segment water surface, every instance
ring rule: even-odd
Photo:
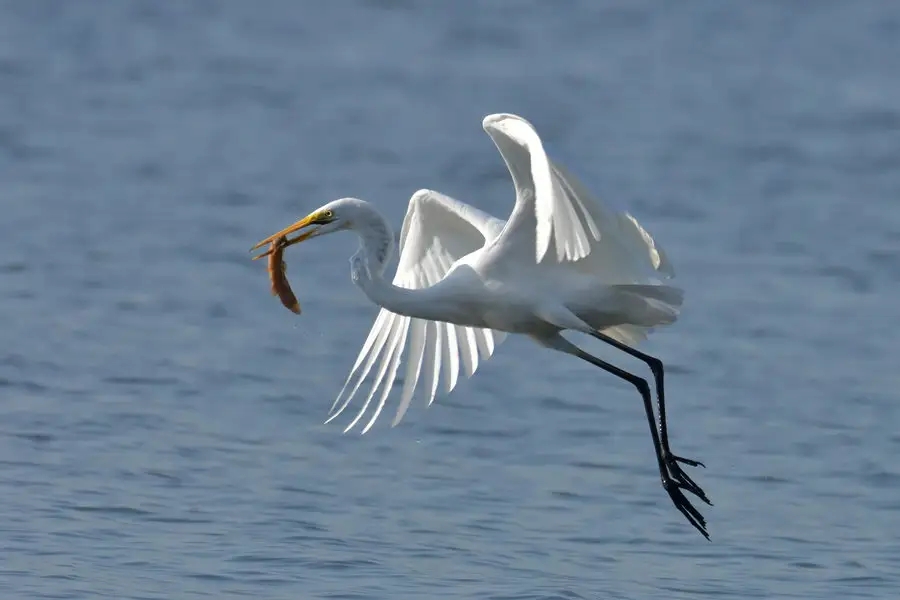
[[[900,581],[900,472],[896,325],[900,319],[900,7],[892,3],[573,2],[134,2],[0,3],[0,315],[0,537],[0,592],[7,598],[342,598],[347,599],[892,598]],[[399,228],[411,192],[428,186],[505,217],[514,199],[505,166],[479,125],[485,113],[521,113],[537,126],[551,152],[610,202],[631,209],[666,249],[687,292],[683,317],[642,346],[667,362],[672,448],[709,466],[696,476],[716,505],[705,509],[713,542],[706,542],[679,516],[660,487],[640,399],[629,386],[574,360],[511,338],[474,377],[428,409],[417,404],[395,430],[386,419],[365,436],[341,435],[341,423],[321,424],[377,312],[348,279],[353,238],[338,235],[288,252],[289,275],[305,312],[298,319],[270,297],[264,267],[247,259],[249,245],[327,201],[347,194],[373,200]],[[589,343],[603,357],[635,370],[640,363]]]

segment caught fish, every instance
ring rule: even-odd
[[[286,237],[279,237],[272,240],[268,256],[268,269],[271,285],[271,290],[272,294],[277,296],[285,307],[297,314],[301,314],[301,309],[286,277],[286,264],[283,260],[283,251],[286,244]]]

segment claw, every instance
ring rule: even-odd
[[[682,488],[689,491],[709,505],[713,505],[703,490],[685,473],[678,468],[672,470],[671,476],[679,483],[682,484]]]
[[[679,483],[671,479],[663,481],[663,486],[669,495],[672,501],[676,507],[695,528],[709,541],[710,537],[706,529],[706,521],[702,515],[688,500],[681,491],[681,487]]]
[[[670,475],[675,482],[678,483],[680,488],[692,493],[707,504],[712,505],[702,488],[686,473],[681,468],[678,463],[703,465],[701,463],[673,455],[668,453],[664,459]]]
[[[670,455],[672,459],[678,462],[689,465],[689,466],[706,468],[705,464],[701,462],[673,455]]]

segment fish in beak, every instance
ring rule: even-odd
[[[254,257],[253,261],[269,255],[274,251],[275,246],[272,242],[281,238],[285,238],[285,241],[278,246],[283,249],[289,246],[299,243],[316,235],[320,226],[331,222],[332,218],[330,211],[316,211],[286,228],[262,240],[251,248],[251,252],[269,244],[270,248],[263,253]],[[311,227],[313,227],[293,238],[287,238],[289,234],[295,233]]]

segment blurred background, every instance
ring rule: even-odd
[[[882,2],[419,1],[407,0],[124,2],[9,1],[0,2],[0,591],[4,598],[342,598],[346,599],[889,598],[900,584],[900,432],[896,328],[900,312],[900,3]],[[493,111],[518,113],[534,123],[550,152],[607,202],[631,211],[667,250],[687,295],[682,317],[641,346],[666,362],[672,449],[708,465],[692,473],[716,505],[704,508],[713,542],[705,542],[673,507],[660,485],[640,398],[631,387],[578,361],[510,338],[476,375],[427,409],[417,402],[397,429],[385,418],[365,437],[322,423],[377,313],[349,278],[350,235],[328,237],[287,251],[288,274],[304,312],[297,318],[270,296],[265,265],[250,261],[249,246],[333,198],[354,195],[374,202],[399,229],[411,193],[428,186],[506,218],[514,200],[509,174],[480,122]],[[603,358],[650,376],[645,367],[618,352],[586,343]]]

